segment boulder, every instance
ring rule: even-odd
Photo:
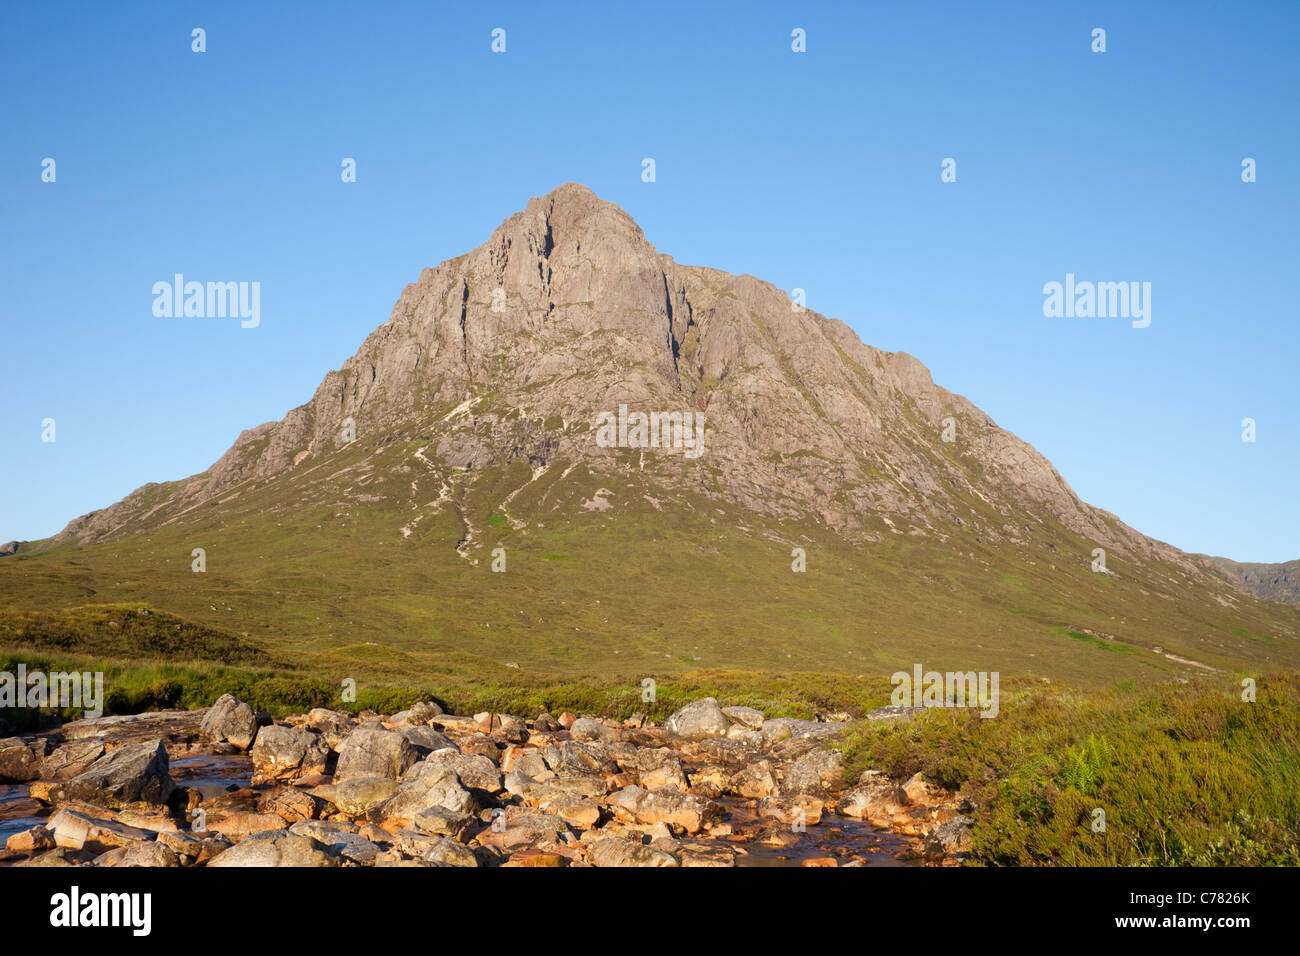
[[[672,714],[665,723],[665,729],[668,739],[674,741],[696,741],[714,737],[725,737],[731,725],[716,700],[710,696],[684,706]]]
[[[326,845],[311,837],[291,833],[287,830],[277,830],[254,834],[212,858],[206,865],[210,867],[335,867],[339,865],[339,859],[331,853]]]
[[[51,787],[48,795],[55,804],[78,800],[104,807],[117,808],[136,801],[157,804],[164,804],[175,788],[169,775],[168,752],[160,739],[150,742],[126,745],[97,759],[83,772]]]
[[[323,737],[315,731],[273,724],[261,728],[250,751],[254,768],[252,779],[253,785],[281,781],[287,781],[325,772],[330,751]]]
[[[811,751],[787,767],[781,783],[781,792],[787,794],[805,794],[824,795],[832,791],[842,789],[844,782],[842,755],[836,751],[819,748]]]
[[[40,775],[42,755],[17,736],[0,740],[0,783],[25,783],[35,779]]]
[[[236,699],[233,695],[224,694],[209,709],[200,726],[200,737],[207,742],[227,743],[241,750],[247,750],[258,736],[258,723],[256,715],[250,705]]]
[[[763,712],[754,708],[739,706],[722,707],[722,714],[734,725],[738,725],[753,730],[760,730],[766,718]]]
[[[396,779],[419,760],[419,753],[414,745],[399,733],[387,730],[378,721],[361,725],[351,732],[340,747],[335,779],[384,777]]]
[[[617,836],[607,836],[590,845],[587,852],[588,861],[596,867],[679,867],[679,860],[670,853]]]
[[[87,738],[68,742],[54,750],[41,764],[40,773],[42,780],[65,780],[84,772],[103,754],[105,749],[102,741],[96,738]]]
[[[582,741],[601,741],[614,736],[614,732],[598,720],[583,717],[576,720],[569,728],[569,732],[573,740]]]
[[[947,857],[960,857],[969,853],[971,844],[971,832],[973,824],[969,816],[958,816],[940,825],[927,835],[924,846],[924,855],[930,859],[941,859]]]

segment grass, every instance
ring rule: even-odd
[[[1205,678],[1188,684],[1123,682],[1104,690],[1065,689],[1022,681],[1004,685],[1000,715],[988,720],[954,709],[932,709],[906,725],[855,724],[844,747],[851,778],[870,765],[900,776],[920,772],[948,787],[961,789],[975,805],[974,860],[987,865],[1298,865],[1300,857],[1300,673],[1280,671],[1259,679],[1257,701],[1245,702],[1235,679]],[[1105,832],[1092,829],[1098,808],[1104,812]]]

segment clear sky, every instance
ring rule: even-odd
[[[39,538],[145,484],[202,472],[247,427],[281,417],[359,346],[421,269],[472,249],[529,199],[573,179],[629,210],[658,249],[678,259],[806,289],[808,307],[846,321],[869,345],[916,354],[944,387],[963,394],[1046,455],[1084,499],[1183,549],[1264,562],[1300,558],[1300,375],[1300,192],[1300,3],[861,3],[84,3],[9,4],[0,23],[0,388],[0,540]],[[151,287],[178,272],[194,279],[261,282],[261,326],[242,330],[237,320],[155,318]],[[1081,280],[1151,282],[1151,326],[1139,330],[1122,318],[1044,318],[1043,285],[1069,273]],[[1242,183],[1242,158],[1256,159],[1258,182]],[[343,158],[357,160],[357,182],[340,181]],[[205,28],[207,53],[192,53],[192,28]],[[955,158],[957,182],[940,182],[940,163]],[[792,53],[792,29],[806,30],[807,53]],[[642,158],[655,158],[657,182],[642,182]],[[506,53],[490,50],[495,27],[506,29]],[[1095,27],[1106,29],[1106,53],[1091,52]],[[1256,420],[1257,441],[1242,442],[1242,419]],[[56,420],[56,442],[41,442],[44,418]],[[44,158],[55,159],[56,182],[41,182]]]

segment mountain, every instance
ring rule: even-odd
[[[1227,574],[1240,581],[1256,595],[1266,600],[1289,604],[1300,604],[1300,560],[1272,564],[1262,563],[1241,563],[1220,557],[1211,557],[1210,561]]]
[[[801,308],[768,282],[677,262],[653,248],[628,213],[572,182],[531,201],[472,252],[423,271],[358,351],[283,419],[246,430],[208,471],[183,480],[146,486],[0,565],[0,595],[39,604],[105,599],[162,601],[169,610],[265,637],[289,656],[345,668],[359,660],[387,674],[443,665],[450,655],[568,673],[594,668],[798,666],[802,669],[866,669],[977,658],[1008,670],[1104,679],[1146,669],[1190,672],[1294,661],[1300,614],[1258,601],[1241,582],[1081,501],[1048,461],[965,399],[936,385],[918,359],[865,346],[844,323]],[[704,425],[701,448],[609,447],[607,417],[671,412]],[[208,552],[204,579],[189,573],[192,547]],[[505,548],[506,574],[488,570],[496,547]],[[807,572],[791,570],[796,547],[806,552]],[[39,584],[27,599],[15,575]]]

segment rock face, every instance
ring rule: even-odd
[[[1300,560],[1274,564],[1256,563],[1238,563],[1225,558],[1216,557],[1208,559],[1229,578],[1240,582],[1253,593],[1266,600],[1290,604],[1300,604]]]
[[[278,421],[248,429],[208,471],[164,490],[149,485],[109,508],[73,520],[54,540],[92,542],[134,527],[170,521],[245,482],[272,479],[337,449],[344,420],[355,421],[358,434],[388,435],[434,406],[460,408],[441,420],[422,456],[441,467],[481,469],[513,460],[582,462],[595,472],[645,466],[619,463],[616,452],[594,441],[595,415],[619,406],[704,412],[711,493],[760,513],[782,517],[811,515],[849,536],[889,533],[876,516],[887,516],[898,533],[951,525],[958,510],[986,541],[1016,541],[1025,516],[1043,514],[1109,550],[1177,563],[1193,574],[1204,575],[1200,563],[1083,503],[1044,458],[963,398],[936,386],[924,366],[912,356],[865,346],[844,323],[792,305],[788,294],[759,279],[680,264],[655,249],[627,213],[576,183],[567,182],[504,221],[479,248],[421,273],[402,293],[388,318],[338,370],[327,374],[311,400]],[[679,456],[654,463],[656,481],[669,489],[697,488],[701,479],[694,463]],[[523,417],[476,414],[476,388],[491,381],[498,404],[522,411]],[[982,517],[961,506],[966,495],[997,501],[1006,519]],[[949,417],[963,440],[945,443],[938,436]],[[779,462],[779,480],[771,480],[773,455]]]

